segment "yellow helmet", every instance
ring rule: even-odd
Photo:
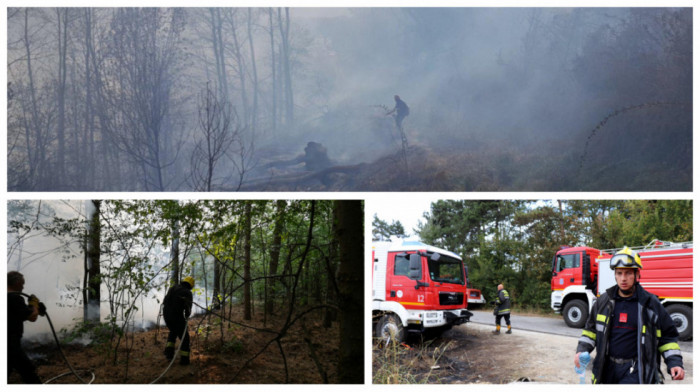
[[[191,286],[189,287],[194,288],[195,282],[194,278],[190,276],[189,276],[185,278],[184,277],[183,282],[186,282]]]
[[[634,251],[625,246],[622,250],[618,251],[610,260],[610,269],[621,268],[631,268],[642,269],[642,264],[640,256]]]

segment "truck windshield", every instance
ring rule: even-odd
[[[462,263],[460,260],[444,255],[440,255],[439,261],[434,261],[428,258],[428,267],[431,280],[437,282],[450,283],[464,285],[464,268]]]

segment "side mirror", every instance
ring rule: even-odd
[[[410,254],[409,259],[409,273],[408,278],[414,280],[420,280],[422,276],[422,270],[421,265],[422,263],[420,254]]]

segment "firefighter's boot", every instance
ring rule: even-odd
[[[500,334],[500,332],[501,326],[499,325],[497,325],[495,330],[491,332],[494,334]]]
[[[506,335],[507,334],[512,334],[511,326],[509,325],[507,329]]]
[[[172,360],[174,356],[174,350],[175,352],[174,343],[170,342],[168,342],[164,351],[164,354],[167,360]]]
[[[181,352],[180,360],[179,364],[182,365],[189,365],[190,363],[189,352],[185,353],[186,352]]]

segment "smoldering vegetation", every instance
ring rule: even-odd
[[[167,9],[137,8],[9,8],[8,19],[8,189],[14,191],[112,190],[117,191],[481,191],[692,191],[692,10],[688,8],[365,8],[356,9],[258,8]],[[390,113],[396,94],[411,108],[400,130]]]

